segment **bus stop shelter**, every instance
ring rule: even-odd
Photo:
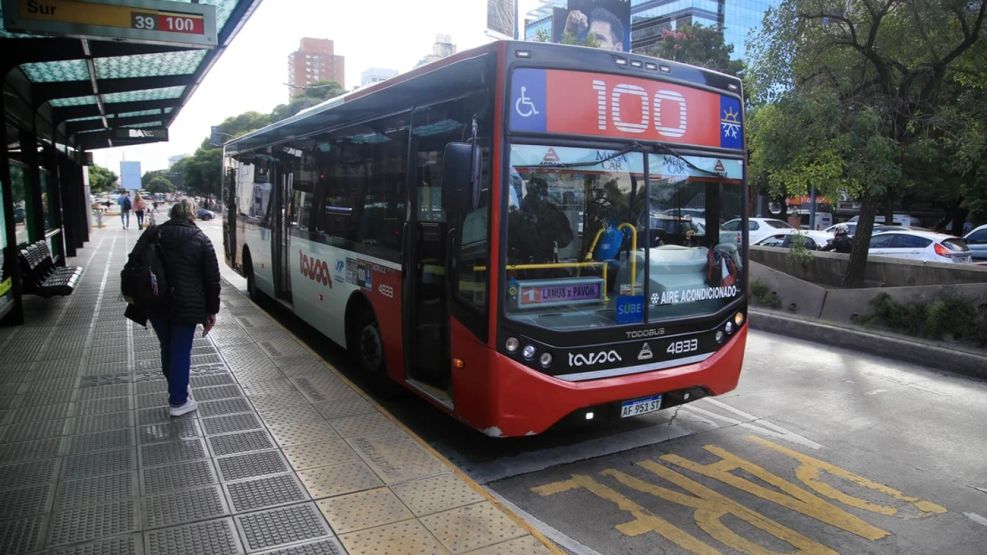
[[[57,0],[50,3],[25,0],[2,0],[0,7],[0,72],[3,92],[0,105],[6,135],[0,153],[0,323],[21,324],[24,320],[21,303],[23,277],[18,251],[31,243],[46,241],[55,265],[61,265],[89,240],[90,210],[87,167],[93,150],[168,140],[168,128],[216,61],[261,0],[206,0],[202,2],[151,0]]]

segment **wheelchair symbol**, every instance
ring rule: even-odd
[[[539,113],[534,104],[529,97],[526,96],[526,86],[520,86],[520,96],[515,103],[515,110],[520,116],[526,118],[534,115],[538,115]]]

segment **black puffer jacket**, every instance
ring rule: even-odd
[[[191,324],[205,323],[208,315],[218,313],[220,304],[220,274],[216,255],[212,243],[194,223],[173,219],[159,226],[159,243],[162,247],[171,295],[167,309],[152,313],[151,317],[157,317],[180,323]]]

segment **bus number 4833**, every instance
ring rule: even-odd
[[[694,339],[675,341],[669,344],[666,350],[666,353],[671,354],[682,354],[698,350],[698,339]]]

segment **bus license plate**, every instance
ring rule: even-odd
[[[626,418],[657,411],[660,409],[662,397],[661,395],[656,395],[648,398],[626,401],[621,404],[621,417]]]

